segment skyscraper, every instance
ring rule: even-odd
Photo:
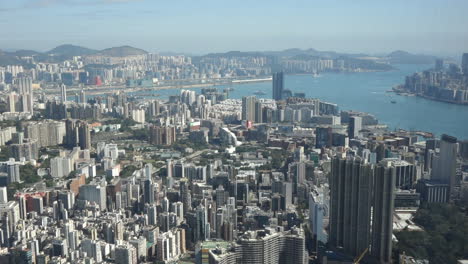
[[[263,104],[261,102],[257,101],[256,100],[255,107],[255,123],[263,123]]]
[[[91,139],[90,128],[88,123],[80,120],[78,132],[79,136],[79,145],[82,150],[91,148]]]
[[[251,121],[255,121],[256,113],[256,106],[257,100],[255,96],[247,96],[242,98],[242,120]]]
[[[449,190],[447,194],[448,195],[447,199],[449,199],[454,187],[456,184],[456,173],[457,155],[458,149],[457,142],[457,138],[445,134],[441,136],[440,145],[440,150],[439,155],[435,157],[431,176],[431,180],[437,181],[437,182],[449,185]]]
[[[154,203],[155,199],[154,194],[154,186],[151,180],[152,179],[149,179],[144,181],[144,202],[147,203],[151,204]]]
[[[362,128],[362,118],[357,116],[351,116],[349,119],[348,131],[348,135],[350,139],[354,138],[359,136],[359,133]]]
[[[21,98],[20,98],[22,106],[22,111],[25,112],[33,113],[33,97],[32,82],[32,78],[28,77],[22,77],[17,80],[17,84],[18,92]]]
[[[330,231],[329,242],[336,247],[343,247],[344,251],[352,255],[357,256],[363,252],[369,246],[370,236],[370,224],[372,191],[372,186],[374,178],[372,166],[359,158],[342,159],[335,157],[332,161],[332,175],[330,181]]]
[[[392,242],[393,220],[394,201],[396,176],[396,169],[391,162],[388,162],[384,160],[376,167],[375,174],[375,182],[373,190],[374,191],[373,204],[372,230],[371,249],[370,254],[377,259],[378,259],[379,263],[391,263],[392,259]]]
[[[80,103],[86,103],[86,95],[84,90],[83,88],[80,92]]]
[[[133,246],[129,245],[117,245],[115,249],[115,263],[118,264],[135,264],[138,262],[137,257],[137,251]]]
[[[65,145],[70,148],[76,147],[78,144],[79,137],[78,134],[78,129],[76,128],[76,124],[75,120],[67,119],[65,122],[66,133],[65,140]]]
[[[284,88],[284,76],[283,72],[275,72],[272,77],[273,93],[273,99],[276,100],[282,100],[283,97],[282,96]]]
[[[390,263],[391,259],[393,222],[392,221],[394,204],[396,169],[391,161],[385,160],[375,166],[364,162],[362,158],[352,158],[342,159],[336,156],[332,161],[332,175],[330,181],[330,232],[329,241],[334,247],[341,248],[348,254],[359,257],[366,249],[370,249],[370,255],[381,263]]]
[[[65,103],[67,100],[67,92],[66,88],[67,89],[65,84],[61,84],[61,97],[62,103]]]
[[[176,140],[176,132],[175,127],[171,126],[151,126],[150,129],[150,142],[151,144],[160,145],[172,145]]]
[[[463,73],[463,74],[468,75],[468,53],[464,53],[462,57],[462,62],[461,66]]]

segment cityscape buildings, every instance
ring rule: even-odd
[[[60,48],[75,51],[59,53],[0,52],[0,263],[231,263],[235,264],[268,263],[395,263],[412,255],[420,263],[441,262],[440,250],[452,255],[442,260],[451,263],[458,260],[465,237],[459,225],[465,222],[466,203],[468,199],[468,141],[445,134],[389,128],[370,113],[341,109],[339,105],[319,98],[308,98],[305,90],[293,91],[286,80],[286,74],[304,74],[315,80],[321,75],[345,72],[385,71],[393,68],[389,58],[294,49],[283,52],[235,52],[195,56],[158,54],[126,46],[94,51],[65,45]],[[463,54],[460,66],[447,58],[434,59],[435,68],[407,77],[404,85],[394,89],[397,93],[414,94],[439,100],[464,104],[467,99],[468,54]],[[267,82],[260,91],[251,91],[240,83]],[[13,62],[2,57],[15,55]]]
[[[273,99],[276,100],[281,100],[283,99],[284,85],[284,73],[282,72],[276,72],[274,73],[273,74]]]

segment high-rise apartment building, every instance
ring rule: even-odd
[[[137,250],[131,245],[127,244],[125,245],[120,245],[116,246],[115,251],[115,263],[118,264],[136,264],[138,263],[137,254]]]
[[[90,149],[91,147],[91,140],[90,127],[88,123],[83,121],[79,121],[78,124],[78,128],[79,144],[80,148],[84,150],[85,149]]]
[[[20,96],[21,97],[22,111],[25,112],[33,113],[33,95],[32,82],[32,78],[28,77],[21,77],[17,79],[17,89]]]
[[[352,116],[349,118],[348,131],[348,135],[350,139],[357,137],[358,137],[360,132],[362,128],[362,118],[358,116]]]
[[[393,216],[395,192],[396,170],[391,161],[383,161],[376,167],[374,180],[373,197],[373,209],[372,224],[371,247],[370,254],[374,257],[381,263],[392,263],[392,246]]]
[[[284,76],[283,72],[274,72],[272,76],[273,94],[273,99],[276,100],[281,100],[283,99],[284,81]]]
[[[462,62],[461,66],[463,73],[463,74],[468,75],[468,53],[464,53],[462,56]]]
[[[100,185],[96,184],[84,184],[86,185],[81,185],[79,188],[79,197],[81,200],[85,200],[96,204],[100,207],[100,210],[105,210],[106,208],[106,189]]]
[[[65,122],[66,133],[65,142],[64,142],[67,147],[72,148],[78,146],[79,141],[78,130],[76,126],[76,121],[71,119],[67,119]]]
[[[151,144],[160,145],[169,145],[173,144],[176,140],[176,132],[175,127],[171,126],[153,126],[151,127],[150,128],[150,142]]]
[[[426,162],[432,164],[431,176],[430,180],[425,179],[419,180],[416,189],[421,195],[422,200],[429,202],[446,202],[450,200],[457,183],[456,173],[458,149],[457,138],[443,134],[439,143],[439,152],[437,155],[435,151],[436,144],[428,144],[426,148],[433,148],[426,152]],[[426,168],[430,169],[430,165]]]
[[[336,156],[332,161],[332,175],[330,181],[330,230],[329,241],[335,248],[342,248],[344,252],[355,257],[363,253],[366,249],[370,249],[370,255],[381,263],[390,263],[391,259],[392,242],[391,241],[393,228],[392,221],[394,205],[396,170],[391,161],[383,161],[376,165],[369,164],[360,158],[352,158],[342,159]]]
[[[257,100],[255,96],[247,96],[242,98],[242,120],[251,121],[255,121],[256,111],[256,106]]]
[[[62,103],[65,103],[67,100],[67,89],[65,84],[61,84],[60,89],[61,87],[61,99]]]
[[[343,247],[346,252],[355,256],[359,255],[369,246],[370,236],[370,227],[371,207],[373,179],[374,181],[373,169],[370,164],[366,164],[360,158],[342,159],[335,157],[332,161],[332,174],[330,180],[330,227],[329,242],[336,247]]]

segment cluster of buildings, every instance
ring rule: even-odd
[[[1,69],[4,90],[15,89],[26,98],[26,112],[33,115],[39,109],[42,116],[37,120],[5,125],[0,130],[0,147],[11,152],[11,158],[0,162],[0,263],[203,263],[352,263],[361,256],[368,262],[391,263],[394,226],[404,230],[410,221],[397,221],[415,212],[421,203],[445,203],[468,199],[468,143],[447,135],[425,140],[408,131],[389,131],[371,114],[352,111],[341,111],[337,105],[285,89],[284,72],[273,70],[273,100],[247,96],[239,100],[229,98],[229,89],[203,88],[200,94],[190,90],[180,90],[179,94],[170,96],[167,101],[137,98],[125,92],[90,97],[83,88],[73,101],[67,95],[67,87],[79,83],[94,84],[150,77],[161,80],[260,75],[271,74],[271,58],[264,56],[205,56],[193,61],[190,57],[146,54],[123,58],[96,55],[75,58],[62,64],[40,64],[28,72],[36,77],[22,77],[27,72],[18,66]],[[32,94],[30,80],[60,80],[60,99],[36,94],[34,105],[28,98]],[[286,60],[288,71],[320,71],[337,67],[334,61],[315,58],[308,63]],[[115,68],[82,68],[87,64],[116,64]],[[22,175],[25,167],[35,169],[35,178]]]
[[[434,68],[426,71],[407,76],[404,84],[399,86],[394,89],[397,92],[409,93],[436,100],[459,104],[468,104],[468,55],[466,52],[462,57],[462,62],[461,67],[455,64],[450,64],[448,68],[444,68],[444,63],[442,59],[437,60]]]

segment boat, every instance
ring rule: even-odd
[[[262,91],[259,90],[253,93],[256,95],[266,95],[266,93]]]
[[[315,78],[320,77],[320,75],[315,71],[312,72],[312,77]]]
[[[394,104],[398,103],[394,100],[391,100],[392,105],[393,104]]]

